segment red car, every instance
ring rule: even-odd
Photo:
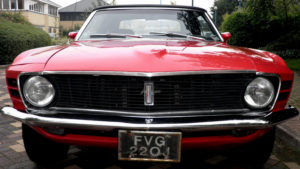
[[[262,164],[268,159],[273,147],[276,125],[299,114],[292,106],[286,107],[293,83],[293,73],[279,56],[269,52],[246,48],[229,46],[226,42],[230,37],[230,33],[219,33],[205,9],[182,6],[164,6],[148,5],[146,6],[108,6],[95,9],[89,17],[78,33],[74,32],[68,35],[76,40],[71,44],[64,46],[52,46],[30,50],[20,54],[6,71],[8,89],[14,106],[1,108],[2,113],[23,122],[23,137],[26,150],[31,160],[40,164],[50,164],[66,157],[69,145],[81,145],[117,149],[119,160],[170,162],[180,162],[182,150],[190,149],[194,150],[222,148],[239,148],[234,157],[241,161],[253,164]]]

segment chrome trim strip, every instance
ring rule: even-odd
[[[271,109],[272,111],[275,106],[280,93],[281,85],[281,77],[277,74],[268,73],[260,72],[256,72],[256,75],[259,76],[270,76],[277,77],[279,81],[278,84],[277,94],[276,94],[273,105],[271,106],[270,111]],[[273,112],[270,112],[267,116],[271,114]]]
[[[171,117],[183,115],[192,115],[201,114],[208,113],[206,114],[217,113],[225,113],[223,114],[230,113],[244,112],[245,113],[250,112],[249,109],[240,109],[212,110],[192,111],[184,111],[164,112],[153,112],[149,113],[145,112],[138,112],[120,111],[106,110],[90,109],[72,108],[52,107],[51,106],[49,113],[50,114],[54,114],[56,113],[52,113],[51,110],[58,111],[65,111],[63,112],[67,114],[66,111],[70,111],[75,114],[77,114],[74,112],[78,112],[82,113],[86,112],[91,113],[98,115],[110,115],[129,116],[136,116],[149,117],[153,118],[168,115],[168,117]],[[38,110],[31,109],[27,109],[32,111],[36,111]]]
[[[180,10],[195,11],[199,11],[204,12],[204,11],[208,12],[206,10],[201,8],[197,9],[198,7],[193,8],[189,8],[187,5],[187,8],[183,7],[178,7],[174,6],[170,7],[158,7],[160,6],[154,7],[149,7],[143,6],[145,7],[140,6],[138,7],[119,7],[107,8],[97,9],[94,11],[103,11],[120,10],[126,10],[143,9],[150,9],[161,10],[159,9],[164,10]]]
[[[20,96],[25,107],[27,109],[28,107],[25,101],[25,99],[21,90],[20,85],[20,77],[23,75],[45,75],[49,74],[78,75],[92,75],[97,76],[104,75],[125,76],[147,77],[171,76],[187,75],[206,74],[229,74],[252,73],[256,73],[256,71],[254,70],[239,70],[235,71],[229,70],[218,70],[214,71],[188,71],[168,72],[129,72],[109,71],[52,71],[32,72],[21,72],[19,75],[17,80],[19,92]]]
[[[207,13],[206,11],[205,14],[205,15],[207,19],[213,27],[218,35],[221,41],[224,42],[224,40],[222,36],[217,28],[213,22],[210,17]]]
[[[85,22],[82,26],[77,35],[75,39],[75,41],[79,41],[78,40],[81,36],[83,32],[87,26],[90,22],[91,20],[94,16],[96,12],[97,11],[93,11],[89,16]]]
[[[230,120],[210,121],[199,122],[183,123],[166,123],[156,124],[138,123],[140,124],[125,122],[100,121],[90,120],[67,119],[59,118],[43,117],[25,113],[19,111],[11,107],[3,107],[0,112],[5,115],[13,118],[24,123],[34,126],[58,126],[64,128],[72,128],[94,130],[108,130],[119,129],[152,130],[170,130],[175,129],[180,130],[195,130],[199,131],[208,130],[222,130],[226,129],[247,128],[264,128],[271,127],[288,119],[294,117],[300,113],[295,109],[291,107],[289,111],[293,112],[287,112],[286,116],[278,120],[274,121],[270,121],[266,118],[260,119],[244,119],[240,120],[234,119]]]
[[[52,74],[73,75],[90,75],[99,76],[103,75],[122,76],[128,76],[145,77],[149,77],[170,76],[189,75],[210,74],[231,74],[252,73],[256,73],[256,71],[254,70],[215,70],[213,71],[188,71],[168,72],[130,72],[110,71],[52,71],[32,72],[21,72],[19,75],[17,80],[19,92],[21,99],[24,104],[25,108],[28,109],[26,102],[20,87],[20,77],[23,75],[43,75]]]
[[[154,83],[152,82],[144,82],[144,88],[143,92],[144,98],[144,105],[147,106],[154,106],[154,95],[155,97]]]
[[[44,75],[51,74],[74,75],[90,75],[99,76],[103,75],[120,76],[126,76],[147,77],[152,77],[171,76],[190,75],[213,74],[236,74],[247,73],[251,74],[252,73],[257,75],[258,76],[274,76],[278,78],[279,80],[279,84],[277,94],[273,104],[270,110],[269,111],[273,109],[276,104],[276,102],[280,93],[281,84],[281,80],[280,76],[276,74],[260,72],[256,72],[255,70],[216,70],[212,71],[189,71],[167,72],[130,72],[108,71],[53,71],[31,72],[21,72],[18,77],[17,81],[18,85],[19,93],[24,104],[26,109],[28,109],[28,106],[27,106],[20,87],[20,77],[23,75]],[[138,115],[138,113],[136,113],[126,114],[130,112],[122,111],[99,110],[87,109],[78,109],[76,110],[83,111],[95,112],[97,111],[102,113],[113,112],[120,115],[125,115],[123,114],[132,115]],[[178,115],[182,113],[188,111],[180,111],[176,114],[178,112],[168,112],[163,114],[162,112],[155,113],[151,113],[151,115],[158,115],[175,114]],[[215,110],[211,111],[207,111],[205,110],[204,112],[200,111],[191,111],[188,113],[194,114],[198,113],[213,112],[219,112]],[[64,108],[53,108],[56,109],[64,110]],[[72,108],[68,108],[68,110],[72,110]],[[226,113],[226,110],[222,110],[222,111]],[[231,112],[234,110],[230,110]],[[242,109],[245,110],[247,109]]]
[[[96,13],[96,12],[100,11],[123,10],[143,9],[152,9],[169,10],[185,10],[194,11],[198,11],[200,10],[188,8],[177,7],[179,8],[174,7],[170,8],[166,7],[161,8],[159,7],[129,7],[125,8],[119,7],[121,8],[113,8],[99,9],[92,12],[83,25],[78,33],[78,34],[75,39],[75,41],[78,41],[80,38],[83,32],[86,28],[89,23]],[[212,21],[210,17],[207,13],[207,11],[200,11],[202,12],[203,12],[205,17],[206,17],[208,21],[212,26],[215,31],[218,35],[221,41],[224,42],[224,40],[221,35],[219,31],[215,25]]]
[[[17,83],[18,87],[18,91],[23,104],[24,104],[25,108],[28,109],[28,107],[25,101],[25,99],[23,95],[23,90],[21,88],[20,81],[20,77],[25,74],[27,74],[27,72],[21,72],[18,76]]]
[[[54,74],[73,75],[93,75],[98,76],[102,75],[121,76],[127,76],[146,77],[150,77],[169,76],[173,76],[188,75],[192,75],[211,74],[234,74],[251,73],[255,74],[257,72],[254,70],[215,70],[211,71],[187,71],[167,72],[131,72],[111,71],[52,71],[32,72],[23,72],[19,75],[26,75],[24,74],[31,75],[41,75]]]

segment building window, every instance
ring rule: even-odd
[[[24,9],[24,0],[18,0],[18,9]]]
[[[49,34],[50,33],[52,33],[52,28],[50,26],[48,29]]]
[[[57,8],[49,5],[48,12],[48,14],[57,16]]]
[[[3,9],[9,9],[9,0],[3,0]]]
[[[60,20],[63,21],[83,21],[86,19],[86,15],[87,16],[91,13],[83,12],[61,12],[60,15]]]
[[[15,0],[11,0],[11,9],[15,9],[15,4],[16,6]]]
[[[36,2],[30,5],[29,6],[29,10],[37,12],[44,13],[44,4],[40,2]]]

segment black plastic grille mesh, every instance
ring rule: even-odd
[[[70,75],[45,75],[54,85],[56,90],[56,96],[55,101],[50,107],[76,108],[98,109],[107,110],[149,112],[181,111],[204,110],[242,109],[246,107],[243,101],[244,92],[248,83],[255,78],[253,74],[216,74],[212,75],[188,75],[157,77],[144,77],[114,76]],[[152,82],[154,85],[154,106],[144,106],[144,86],[145,82]]]

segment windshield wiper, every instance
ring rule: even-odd
[[[142,38],[142,36],[135,35],[123,34],[94,34],[90,35],[90,38],[125,38],[129,37],[134,38]]]
[[[177,33],[173,33],[169,32],[171,33],[156,32],[149,32],[150,34],[155,35],[161,36],[176,37],[180,37],[193,39],[200,40],[205,40],[204,38],[193,36],[182,34]]]

